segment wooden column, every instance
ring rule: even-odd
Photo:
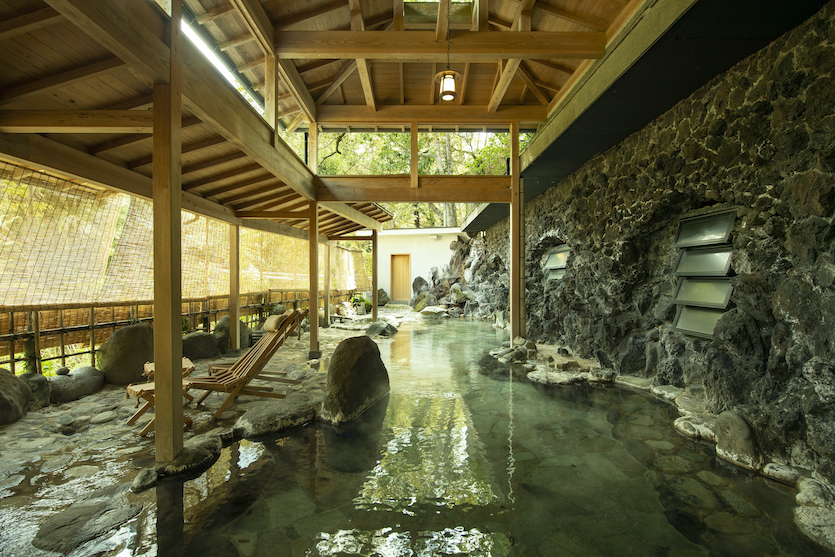
[[[240,343],[240,311],[239,307],[240,289],[239,281],[240,273],[239,250],[239,242],[240,230],[238,225],[230,225],[230,249],[229,253],[230,269],[230,291],[228,304],[230,323],[230,349],[237,350],[241,348]]]
[[[308,145],[308,165],[310,169],[314,174],[318,174],[318,124],[315,122],[310,122],[308,134],[309,138]]]
[[[523,209],[524,199],[521,188],[519,153],[519,124],[517,120],[511,124],[511,192],[510,225],[510,317],[511,339],[525,335],[524,324],[524,302],[525,298],[524,277],[524,238]]]
[[[181,0],[173,0],[171,21],[167,31],[171,57],[169,83],[154,84],[153,95],[154,110],[153,159],[154,261],[154,352],[156,389],[155,394],[155,441],[157,461],[172,461],[183,448],[183,417],[181,360],[182,356],[181,317],[181,127],[181,66],[180,62],[181,18]]]
[[[310,292],[309,296],[310,350],[309,358],[319,358],[318,325],[318,300],[319,296],[318,283],[318,203],[312,200],[309,204],[309,254],[310,258],[309,265],[309,286]]]
[[[372,235],[371,239],[372,243],[372,323],[378,320],[378,301],[377,297],[378,285],[378,235],[377,230],[372,230]]]
[[[277,116],[278,112],[277,105],[277,86],[276,57],[271,54],[267,54],[264,61],[265,67],[265,81],[264,96],[265,120],[277,133]]]
[[[411,124],[411,187],[416,189],[419,185],[418,164],[418,123],[414,120]]]
[[[330,280],[331,266],[330,262],[331,252],[331,248],[330,244],[325,244],[324,247],[325,252],[324,261],[324,271],[323,294],[324,303],[325,325],[328,328],[330,324]]]

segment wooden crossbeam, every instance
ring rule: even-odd
[[[276,52],[280,57],[309,59],[343,57],[360,58],[380,60],[440,62],[446,62],[446,44],[435,41],[435,33],[430,31],[287,31],[277,34]],[[596,59],[605,55],[605,33],[589,32],[565,33],[528,31],[509,33],[498,38],[493,32],[450,31],[451,56],[451,62],[488,62],[511,57],[520,59],[563,58]]]
[[[231,49],[257,40],[256,36],[248,35],[240,37],[219,43],[217,45],[218,49],[224,52]]]
[[[518,74],[531,92],[532,92],[543,105],[547,106],[550,101],[541,91],[534,78],[524,66],[520,65],[517,69]]]
[[[277,64],[277,70],[285,85],[291,93],[307,119],[315,122],[317,110],[316,105],[309,91],[297,69],[291,60],[280,59]]]
[[[510,203],[510,176],[442,176],[428,175],[419,177],[420,187],[412,189],[410,176],[320,176],[321,185],[318,189],[318,198],[321,203],[333,201],[352,202],[372,201],[383,202],[467,202]]]
[[[147,134],[142,133],[138,134],[123,136],[106,141],[93,146],[87,150],[92,154],[96,154],[102,152],[127,146],[152,138],[154,134]],[[199,118],[193,117],[183,119],[181,127],[183,129],[203,123]]]
[[[19,16],[0,22],[0,41],[7,40],[19,35],[29,33],[41,28],[47,27],[63,20],[63,16],[52,8],[47,7]]]
[[[0,94],[0,105],[15,101],[32,95],[44,93],[64,87],[108,73],[125,65],[123,61],[118,58],[109,58],[98,62],[76,68],[54,75],[32,81],[7,89]]]
[[[255,0],[230,0],[231,5],[236,8],[241,16],[250,32],[256,39],[265,55],[274,55],[275,32],[274,28],[267,14],[259,1]]]
[[[236,11],[236,7],[232,5],[226,5],[217,8],[206,13],[194,17],[195,22],[202,25],[221,17]]]
[[[449,27],[450,0],[439,0],[435,33],[435,41],[445,41],[447,32]]]
[[[127,110],[117,111],[109,110],[87,111],[57,110],[9,110],[0,112],[0,132],[5,133],[116,133],[139,134],[153,131],[153,116],[152,112]]]
[[[357,60],[350,60],[336,75],[333,81],[323,94],[317,99],[316,104],[321,105],[332,93],[336,91],[339,87],[357,68]]]
[[[351,125],[358,124],[409,124],[413,119],[423,124],[483,124],[508,123],[514,120],[525,122],[541,122],[547,119],[547,110],[539,106],[502,106],[493,112],[487,112],[484,106],[442,104],[434,105],[380,105],[374,113],[369,113],[365,106],[324,104],[319,107],[317,121],[320,125],[325,124]]]

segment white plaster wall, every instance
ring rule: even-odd
[[[413,229],[384,230],[379,233],[378,240],[378,286],[391,295],[391,255],[410,254],[410,285],[417,276],[421,276],[428,281],[431,267],[436,267],[440,270],[444,265],[448,265],[452,254],[449,248],[451,242],[457,239],[459,234],[463,234],[459,228],[437,228],[433,229]]]

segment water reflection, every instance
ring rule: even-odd
[[[362,472],[373,468],[379,460],[382,443],[382,428],[390,397],[386,395],[360,416],[348,423],[337,426],[324,426],[324,437],[328,462],[333,469],[343,472]]]
[[[502,557],[509,554],[511,544],[509,538],[503,534],[484,533],[474,528],[468,530],[461,526],[437,531],[421,531],[414,533],[406,531],[398,531],[390,527],[371,532],[356,530],[341,530],[333,534],[323,533],[315,548],[321,557],[353,555],[388,557],[412,556],[417,557],[433,557],[441,555],[465,555],[477,557]]]

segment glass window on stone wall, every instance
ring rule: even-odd
[[[715,325],[725,312],[729,303],[733,289],[729,278],[733,249],[730,239],[731,231],[736,218],[736,209],[726,209],[681,219],[675,241],[679,253],[674,273],[677,280],[674,300],[678,307],[673,323],[674,329],[685,334],[712,339]]]
[[[570,248],[567,244],[563,244],[548,251],[543,257],[542,263],[545,280],[561,280],[564,276],[566,272],[567,260],[570,253]]]

